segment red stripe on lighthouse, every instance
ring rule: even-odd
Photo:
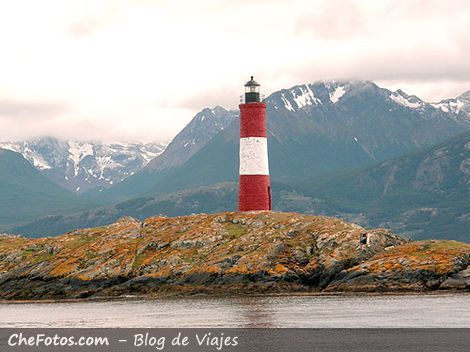
[[[256,103],[242,104],[239,106],[240,110],[240,138],[249,137],[266,137],[266,103]]]
[[[239,211],[271,210],[270,183],[269,175],[240,175],[239,184]]]

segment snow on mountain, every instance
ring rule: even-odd
[[[280,96],[271,98],[266,101],[273,105],[274,109],[284,108],[294,113],[299,110],[313,108],[320,105],[327,104],[335,104],[345,95],[350,88],[350,84],[347,82],[338,82],[334,81],[328,82],[319,81],[311,84],[298,85],[289,89],[284,89],[279,92]],[[283,105],[279,105],[279,98]]]
[[[470,122],[470,91],[468,91],[455,98],[451,99],[446,99],[435,103],[431,103],[432,106],[445,112],[452,113],[456,115],[462,120]]]
[[[450,100],[442,101],[438,103],[432,103],[431,105],[445,112],[451,112],[456,113],[458,114],[465,105],[465,103],[459,100],[455,100],[454,99]]]
[[[406,107],[408,107],[414,109],[422,108],[425,104],[424,102],[415,96],[410,96],[405,93],[401,90],[397,90],[397,91],[391,93],[389,97],[390,97],[390,99],[397,103]]]
[[[9,150],[20,153],[28,160],[38,169],[43,170],[51,169],[51,167],[48,163],[43,157],[43,156],[36,151],[29,148],[28,144],[22,143],[23,145],[19,143],[5,142],[0,142],[0,148]]]
[[[344,95],[346,91],[345,92],[344,86],[340,86],[336,88],[335,89],[331,94],[330,92],[330,100],[334,103],[335,103]]]
[[[293,112],[295,111],[290,102],[286,98],[283,93],[281,96],[282,98],[283,103],[284,101],[284,107],[288,110]]]
[[[318,81],[313,83],[294,86],[290,88],[281,90],[270,95],[265,101],[275,110],[286,110],[291,113],[295,114],[300,111],[308,112],[313,109],[322,109],[326,106],[339,106],[344,99],[359,94],[365,90],[378,92],[392,104],[391,110],[397,107],[407,108],[415,111],[424,118],[425,118],[434,112],[436,114],[444,112],[447,117],[465,125],[470,122],[470,91],[469,91],[454,99],[448,99],[435,103],[430,103],[426,102],[414,95],[408,95],[403,90],[392,91],[378,86],[374,83],[369,81]]]
[[[294,101],[299,109],[303,108],[309,105],[314,105],[321,104],[321,100],[318,99],[314,94],[308,85],[304,85],[306,86],[299,86],[297,91],[295,90],[292,91]]]
[[[80,163],[85,157],[94,155],[93,146],[91,143],[82,143],[74,141],[69,141],[69,154],[73,165],[74,175],[75,177],[78,176],[78,172]]]
[[[423,115],[427,115],[431,109],[435,109],[446,114],[447,117],[465,125],[470,124],[470,91],[463,94],[458,97],[450,99],[446,99],[439,102],[429,103],[422,100],[415,96],[409,96],[401,90],[397,90],[396,92],[392,92],[389,97],[393,101],[401,105],[411,109],[420,110]]]
[[[318,81],[313,83],[298,85],[272,93],[265,100],[268,111],[267,127],[270,135],[281,144],[289,139],[302,138],[312,132],[317,140],[321,140],[318,136],[334,141],[350,141],[351,147],[358,147],[375,160],[395,156],[397,151],[404,153],[408,151],[409,146],[422,147],[440,141],[459,132],[470,129],[470,92],[464,94],[447,104],[459,107],[459,111],[444,111],[414,95],[409,95],[401,90],[393,91],[379,86],[371,81]],[[461,102],[469,101],[467,105],[462,106]]]
[[[146,166],[150,160],[161,154],[165,148],[165,143],[97,143],[81,141],[65,141],[53,138],[38,138],[20,142],[0,142],[0,148],[12,150],[20,153],[47,177],[64,188],[80,193],[99,187],[108,187],[123,180]]]

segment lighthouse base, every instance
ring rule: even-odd
[[[248,211],[271,210],[270,178],[269,175],[240,175],[239,184],[239,198],[238,196],[239,211]]]

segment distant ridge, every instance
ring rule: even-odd
[[[15,224],[28,222],[36,218],[60,213],[65,214],[75,211],[84,210],[97,204],[83,200],[70,192],[58,186],[47,179],[25,159],[21,154],[0,148],[0,229]]]

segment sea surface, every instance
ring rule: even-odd
[[[214,327],[240,328],[261,327],[266,328],[279,327],[326,328],[407,328],[411,327],[424,328],[438,327],[455,328],[470,328],[470,294],[447,294],[443,295],[395,295],[351,296],[259,296],[200,298],[133,299],[112,301],[84,301],[41,303],[0,303],[0,328],[35,327],[125,327],[148,328],[171,327],[179,328],[190,327]]]

